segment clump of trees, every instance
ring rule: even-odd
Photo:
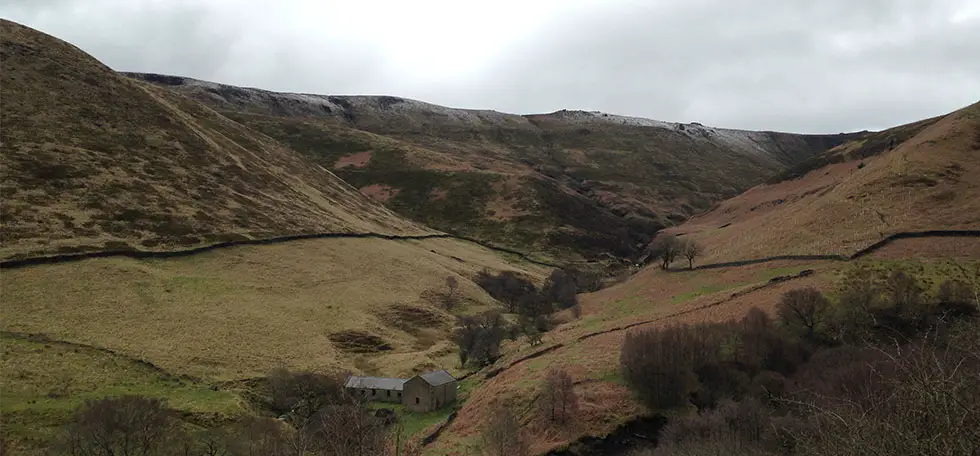
[[[513,271],[505,271],[495,274],[486,269],[478,274],[474,281],[495,299],[503,303],[507,311],[518,315],[517,329],[524,334],[531,345],[541,344],[541,335],[555,327],[552,315],[556,310],[571,309],[572,316],[581,316],[581,309],[579,305],[577,295],[585,287],[595,287],[597,280],[595,275],[581,271],[556,269],[549,276],[540,289],[528,278]]]
[[[329,456],[344,455],[361,456],[394,454],[394,432],[384,421],[375,417],[365,404],[344,393],[340,377],[308,373],[295,373],[278,368],[268,378],[270,406],[283,414],[281,419],[250,417],[229,425],[197,430],[185,425],[176,412],[167,408],[162,400],[138,396],[126,396],[87,401],[80,407],[56,444],[56,453],[72,456],[251,456],[255,455],[278,456]]]
[[[489,311],[476,315],[459,317],[458,326],[453,336],[458,348],[458,354],[461,368],[466,366],[470,362],[481,367],[491,364],[500,357],[500,345],[509,331],[508,325],[499,311]]]
[[[661,432],[657,449],[646,454],[665,455],[726,454],[738,455],[935,454],[968,455],[980,453],[980,396],[973,387],[980,379],[980,302],[977,285],[961,279],[943,281],[932,294],[915,275],[900,269],[881,271],[859,267],[845,274],[838,291],[839,303],[833,303],[814,287],[788,291],[777,306],[775,320],[756,308],[739,320],[634,331],[626,335],[621,354],[622,375],[630,387],[652,411],[696,406],[699,414],[671,420]]]
[[[648,258],[659,260],[662,269],[668,270],[671,264],[679,257],[686,258],[688,261],[690,270],[694,268],[694,262],[703,252],[703,247],[695,241],[690,239],[683,239],[671,234],[661,234],[648,246],[647,251]]]

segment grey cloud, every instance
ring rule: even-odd
[[[375,22],[386,13],[380,6],[365,16],[332,15],[298,0],[271,4],[254,0],[169,1],[37,0],[0,5],[0,15],[34,26],[75,43],[116,69],[179,74],[233,84],[302,92],[392,94],[453,106],[526,113],[570,109],[587,109],[676,121],[697,121],[716,126],[806,132],[832,132],[882,128],[939,114],[980,100],[980,18],[953,25],[948,18],[969,0],[824,0],[740,0],[622,0],[567,2],[531,21],[525,30],[511,30],[500,24],[501,49],[481,59],[479,69],[438,78],[417,76],[386,53],[387,46],[418,31],[409,20]],[[460,56],[434,44],[430,50],[440,61],[462,65]],[[445,33],[441,40],[487,40],[486,36]],[[518,2],[513,2],[513,16],[525,13]]]

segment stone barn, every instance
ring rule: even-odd
[[[351,395],[370,401],[396,403],[402,403],[403,385],[407,379],[372,377],[350,376],[346,382],[345,387]]]
[[[419,374],[407,380],[403,386],[403,403],[407,409],[417,412],[426,412],[438,409],[444,405],[455,401],[458,381],[445,370]]]
[[[436,410],[447,404],[455,402],[457,396],[458,380],[448,372],[444,370],[421,373],[407,379],[374,377],[350,376],[344,386],[351,394],[369,401],[396,403],[402,403],[406,409],[416,412],[427,412]]]

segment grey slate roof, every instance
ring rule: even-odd
[[[356,376],[350,376],[344,386],[348,388],[371,389],[401,391],[403,390],[403,386],[407,379],[393,378],[370,377]]]
[[[426,382],[433,386],[438,386],[457,380],[450,374],[445,370],[427,372],[419,374]]]

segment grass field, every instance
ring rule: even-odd
[[[491,305],[492,299],[468,279],[484,268],[515,269],[508,260],[473,244],[441,239],[397,242],[373,239],[326,239],[294,242],[284,245],[239,247],[180,259],[142,261],[114,258],[4,271],[0,279],[4,292],[4,330],[28,333],[42,333],[54,339],[105,347],[138,359],[146,359],[171,372],[219,380],[238,379],[263,375],[278,363],[297,370],[356,369],[374,374],[403,375],[421,367],[454,368],[453,349],[446,340],[452,315],[419,300],[425,289],[444,287],[446,276],[458,276],[465,301],[459,312],[472,312]],[[516,267],[539,278],[546,272],[539,267]],[[370,350],[371,344],[391,347]]]
[[[248,406],[235,391],[213,390],[210,385],[184,377],[173,376],[152,366],[106,351],[77,345],[32,339],[4,333],[0,339],[3,355],[0,361],[0,412],[4,416],[0,428],[0,438],[5,439],[14,451],[30,453],[46,445],[57,436],[58,428],[68,420],[74,409],[88,399],[135,394],[165,399],[168,406],[178,411],[189,421],[205,425],[219,423],[250,412]]]

